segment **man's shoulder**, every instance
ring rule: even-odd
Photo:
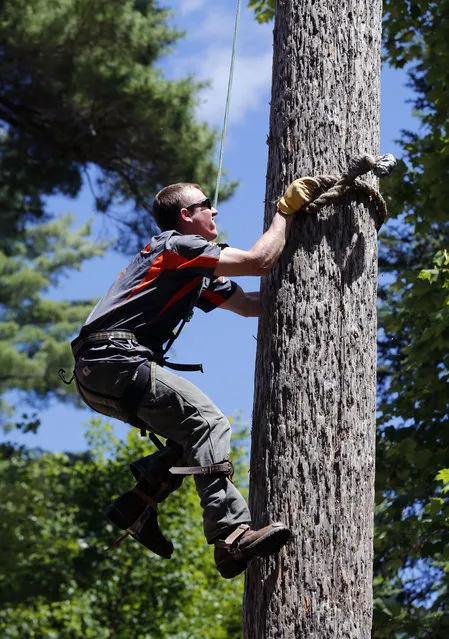
[[[168,250],[172,250],[178,252],[202,251],[207,250],[210,245],[215,245],[215,243],[207,240],[200,235],[192,234],[183,234],[174,230],[165,239],[165,245]]]
[[[164,231],[153,237],[148,245],[143,249],[142,253],[155,255],[166,251],[179,254],[188,258],[192,256],[204,253],[219,256],[220,250],[228,245],[213,241],[209,241],[200,235],[194,234],[184,234],[178,231],[172,230]]]
[[[158,243],[166,243],[171,240],[181,236],[182,234],[177,231],[173,230],[166,230],[168,231],[163,231],[157,235],[153,236],[151,242]]]
[[[182,235],[178,232],[173,230],[169,230],[167,231],[163,231],[160,233],[153,236],[150,241],[140,252],[143,255],[156,252],[167,249],[171,248],[167,245],[173,245],[174,240],[174,236],[178,236]]]

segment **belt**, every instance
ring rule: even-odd
[[[94,332],[83,338],[78,337],[71,342],[72,353],[75,358],[86,348],[91,345],[114,340],[125,340],[132,341],[137,345],[139,343],[135,335],[131,331],[123,330],[104,331]],[[154,360],[161,366],[165,366],[173,370],[180,371],[199,371],[203,372],[202,364],[183,364],[168,362],[164,356],[152,353],[152,357],[147,358]]]
[[[73,356],[75,357],[86,347],[95,343],[106,342],[112,339],[132,340],[137,343],[136,337],[131,331],[123,330],[113,330],[109,331],[104,331],[94,332],[83,338],[79,337],[72,341],[71,345]]]

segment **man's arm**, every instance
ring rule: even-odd
[[[293,217],[285,215],[277,210],[269,228],[259,239],[250,250],[246,251],[229,247],[224,248],[221,252],[219,261],[214,271],[215,275],[236,276],[241,276],[248,275],[259,276],[264,275],[268,272],[279,257],[285,245],[286,241],[291,225]]]
[[[219,307],[233,312],[246,317],[258,317],[260,309],[260,292],[245,292],[239,287],[238,287],[231,297]]]
[[[259,276],[267,274],[280,255],[285,245],[292,221],[292,216],[300,210],[303,205],[311,201],[317,188],[320,184],[316,178],[304,177],[293,181],[277,204],[277,210],[274,216],[270,227],[248,252],[228,247],[222,250],[218,263],[214,271],[215,275],[235,276],[252,275]]]

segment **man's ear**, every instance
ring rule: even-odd
[[[183,207],[180,211],[179,213],[181,221],[183,222],[190,223],[192,222],[191,218],[191,214],[188,209]]]

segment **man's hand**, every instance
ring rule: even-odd
[[[287,215],[292,215],[298,212],[304,204],[310,203],[316,190],[319,186],[319,182],[315,178],[309,177],[304,177],[295,180],[290,185],[283,196],[279,201],[277,205],[278,210]]]

